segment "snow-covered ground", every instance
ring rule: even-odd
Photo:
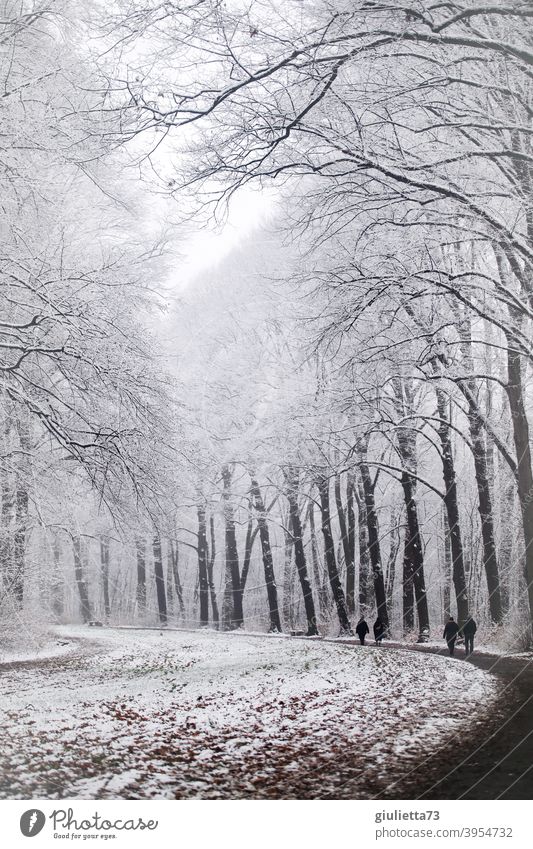
[[[0,798],[338,798],[375,796],[423,765],[438,749],[495,710],[499,691],[496,679],[464,662],[430,655],[311,641],[206,632],[172,632],[63,628],[62,636],[89,640],[67,656],[29,667],[0,669],[0,703],[4,742],[0,756]]]
[[[65,655],[76,649],[76,643],[61,637],[57,638],[52,636],[41,641],[31,641],[27,643],[24,649],[16,649],[9,647],[0,647],[0,667],[8,664],[50,659]]]

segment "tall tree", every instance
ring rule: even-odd
[[[307,636],[318,636],[318,631],[315,608],[311,585],[308,574],[307,565],[303,543],[303,535],[298,502],[299,474],[297,468],[289,466],[284,469],[286,488],[286,494],[289,505],[290,526],[293,539],[295,561],[303,597],[307,623]]]
[[[362,483],[367,523],[369,554],[372,570],[374,589],[378,616],[384,625],[387,632],[389,629],[389,622],[379,536],[378,521],[374,494],[376,482],[372,480],[368,463],[368,435],[360,437],[357,444],[357,459]]]
[[[444,502],[447,514],[452,558],[452,572],[457,608],[458,621],[461,626],[468,618],[469,608],[465,572],[463,544],[461,532],[456,477],[451,435],[450,418],[450,401],[442,387],[436,386],[438,417],[439,417],[438,430],[441,446],[441,452],[443,475],[445,487]]]
[[[198,528],[198,543],[197,547],[198,561],[199,592],[200,606],[200,626],[207,626],[209,622],[209,592],[208,569],[208,550],[207,535],[206,512],[204,504],[199,502],[197,506]]]
[[[269,631],[274,632],[281,632],[282,628],[281,623],[278,604],[277,588],[274,570],[270,537],[266,515],[266,509],[257,480],[252,473],[251,480],[251,493],[254,500],[254,506],[257,513],[257,519],[261,544],[265,579],[268,601],[270,621]]]
[[[235,523],[231,489],[232,477],[232,471],[226,463],[222,468],[225,532],[225,554],[226,562],[224,599],[223,610],[223,627],[228,630],[242,627],[244,622],[243,613],[243,593],[241,581],[237,543],[235,529]]]
[[[321,523],[324,540],[324,549],[330,584],[337,611],[340,627],[342,633],[352,633],[344,594],[338,572],[331,524],[329,488],[330,482],[327,474],[319,473],[316,478],[316,482],[319,493],[321,510]]]
[[[159,621],[162,626],[167,625],[167,602],[165,588],[165,584],[162,555],[161,537],[157,534],[153,539],[153,552],[154,572]]]

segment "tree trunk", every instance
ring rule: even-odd
[[[354,563],[353,548],[350,544],[349,532],[346,520],[347,512],[344,508],[342,501],[340,476],[338,473],[335,477],[334,488],[336,505],[345,564],[346,568],[346,607],[347,613],[354,612],[355,565]],[[352,610],[350,611],[350,597]],[[352,502],[352,515],[353,513],[353,500]]]
[[[250,567],[254,543],[259,529],[258,525],[254,530],[253,525],[252,502],[250,499],[249,506],[249,516],[245,541],[245,548],[243,562],[243,566],[241,574],[241,588],[244,595],[245,589]]]
[[[289,510],[287,521],[284,525],[284,550],[283,573],[283,599],[282,603],[283,619],[285,625],[290,631],[295,627],[294,604],[294,586],[295,582],[296,568],[292,561],[294,548],[293,535],[291,529],[291,519]]]
[[[525,408],[522,373],[521,355],[512,348],[512,340],[508,339],[507,355],[508,381],[506,389],[510,407],[514,441],[517,461],[517,474],[518,494],[521,512],[524,541],[525,573],[529,605],[530,623],[533,619],[533,478],[529,437],[529,427]]]
[[[55,534],[53,538],[52,548],[53,558],[53,572],[51,584],[51,605],[53,614],[56,621],[61,621],[64,613],[64,583],[61,565],[61,546],[58,536]]]
[[[91,610],[89,600],[87,583],[82,558],[81,539],[78,535],[73,538],[73,551],[75,578],[78,590],[80,602],[80,613],[82,621],[86,623],[92,619]]]
[[[410,633],[414,630],[415,624],[414,610],[415,604],[413,575],[414,573],[414,565],[412,552],[412,548],[410,544],[410,532],[409,525],[406,521],[404,536],[403,578],[403,609],[402,613],[403,629],[404,636]]]
[[[30,479],[30,470],[29,466],[31,453],[30,428],[27,411],[22,411],[21,416],[17,421],[17,428],[20,450],[20,458],[17,465],[15,501],[15,528],[13,548],[13,580],[11,584],[11,594],[16,604],[21,608],[23,604],[26,561],[26,547],[28,524],[28,506],[29,502],[28,491]]]
[[[399,523],[401,519],[401,509],[398,516],[393,508],[391,512],[390,530],[389,534],[390,546],[387,564],[386,579],[386,589],[387,607],[392,617],[393,603],[393,597],[396,573],[396,562],[398,553],[400,546],[400,532]]]
[[[260,537],[269,610],[270,624],[269,632],[281,632],[282,630],[278,604],[277,587],[275,579],[268,524],[266,517],[266,511],[257,480],[252,475],[251,482],[251,491],[256,511]]]
[[[360,474],[360,470],[357,470],[357,490],[354,489],[358,507],[358,539],[359,561],[359,580],[358,584],[359,594],[359,616],[366,616],[371,604],[370,590],[371,588],[371,568],[368,537],[368,525],[363,483]]]
[[[138,610],[141,615],[144,615],[146,611],[146,543],[144,539],[137,538],[136,543],[137,582],[136,598]]]
[[[297,470],[289,466],[284,472],[286,483],[286,493],[289,505],[290,524],[293,540],[295,561],[303,596],[307,623],[307,636],[314,636],[318,634],[315,609],[311,586],[308,574],[302,535],[302,529],[298,505],[298,488],[299,478]]]
[[[509,470],[504,469],[509,478],[500,478],[500,487],[501,495],[499,500],[500,514],[500,570],[503,614],[509,613],[510,605],[511,587],[513,580],[513,568],[515,560],[513,556],[513,550],[516,538],[515,516],[516,490],[516,481],[510,474]]]
[[[171,548],[167,540],[166,553],[166,580],[165,584],[166,588],[167,610],[169,619],[171,620],[174,614],[175,607],[174,600],[173,571]]]
[[[10,411],[10,402],[6,393],[2,390],[1,397],[1,406],[3,417],[1,434],[0,457],[3,461],[1,468],[1,514],[0,537],[0,558],[1,582],[10,594],[13,581],[13,535],[15,488],[11,467],[11,463],[6,463],[4,458],[8,458],[14,453],[13,438],[12,417]]]
[[[214,516],[210,516],[209,527],[210,525],[210,551],[208,563],[208,579],[212,611],[212,618],[216,629],[219,630],[219,612],[216,592],[213,579],[213,573],[216,554],[216,542]]]
[[[355,516],[354,503],[355,493],[354,489],[355,485],[352,473],[348,473],[347,478],[347,530],[349,553],[349,561],[347,561],[346,582],[346,602],[349,615],[355,615]]]
[[[100,542],[100,551],[101,569],[104,611],[105,621],[109,621],[111,614],[109,592],[109,538],[101,535]]]
[[[322,620],[326,620],[328,609],[328,602],[327,589],[324,584],[320,571],[318,544],[316,534],[314,514],[314,501],[310,496],[308,507],[308,513],[310,533],[313,574],[316,591],[318,594],[320,615]]]
[[[197,547],[198,561],[199,594],[200,606],[200,627],[208,626],[209,622],[209,594],[208,571],[207,536],[206,514],[205,507],[201,504],[197,504],[198,530],[198,543]]]
[[[438,413],[440,419],[438,428],[441,445],[441,456],[445,489],[444,500],[450,532],[450,538],[452,558],[452,572],[456,598],[458,623],[460,627],[466,621],[469,611],[465,574],[464,557],[460,526],[456,479],[451,438],[451,429],[449,423],[449,401],[444,391],[438,385],[436,389]]]
[[[228,466],[224,465],[222,469],[225,527],[225,555],[226,559],[225,572],[225,595],[223,609],[223,628],[228,629],[235,629],[243,626],[243,595],[235,530],[234,514],[231,499],[231,482],[232,474]]]
[[[407,581],[412,582],[415,597],[418,621],[419,641],[426,641],[429,635],[429,615],[425,583],[423,551],[416,500],[417,442],[417,430],[412,424],[415,408],[415,392],[412,378],[394,377],[392,381],[396,410],[400,422],[396,430],[398,452],[400,456],[403,471],[401,481],[404,497],[408,530],[405,536],[404,563],[404,571]],[[413,593],[409,587],[405,593],[406,599]]]
[[[163,626],[167,624],[167,608],[162,558],[161,541],[160,537],[156,536],[153,540],[153,548],[154,570],[159,618],[160,624]]]
[[[183,593],[179,571],[179,545],[177,539],[173,540],[171,538],[168,542],[169,550],[169,555],[171,559],[173,579],[174,581],[174,590],[178,603],[180,615],[185,618],[185,608],[184,604]]]
[[[329,479],[324,475],[318,475],[316,481],[319,492],[321,507],[322,527],[325,555],[331,589],[336,607],[342,633],[352,633],[345,598],[337,568],[331,525],[329,491]]]
[[[17,605],[21,608],[23,604],[25,569],[27,528],[28,524],[28,495],[26,483],[19,473],[15,498],[15,526],[13,556],[13,579],[11,585],[11,594]]]
[[[497,553],[496,549],[491,487],[488,470],[487,449],[483,424],[479,414],[476,382],[472,376],[457,382],[469,405],[467,409],[473,454],[478,495],[478,506],[480,517],[483,548],[483,562],[488,589],[490,614],[493,622],[501,623],[503,614]],[[473,374],[474,366],[471,348],[471,328],[469,319],[465,314],[460,326],[461,344],[465,369],[469,376]]]
[[[377,611],[377,615],[385,626],[385,632],[389,632],[389,623],[379,538],[378,516],[375,508],[374,487],[371,478],[367,460],[368,438],[360,440],[358,448],[360,473],[363,487],[365,508],[366,512],[370,561],[372,569]]]
[[[451,616],[451,589],[453,570],[453,561],[452,557],[450,531],[445,503],[443,503],[442,517],[443,521],[444,547],[444,588],[443,599],[444,615],[445,621]]]
[[[404,469],[401,481],[404,494],[407,521],[409,532],[406,538],[406,550],[408,547],[408,555],[412,563],[412,577],[414,589],[418,621],[419,641],[427,640],[429,633],[429,615],[426,591],[422,545],[419,526],[417,505],[415,500],[416,484],[415,478]]]

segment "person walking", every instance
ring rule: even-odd
[[[357,625],[355,630],[360,640],[361,645],[365,645],[365,637],[369,632],[369,628],[367,623],[362,616]]]
[[[465,657],[467,657],[473,653],[474,643],[474,636],[477,630],[477,625],[474,619],[468,614],[465,622],[461,630],[465,640]]]
[[[373,626],[374,637],[375,639],[376,645],[381,645],[385,630],[385,627],[381,619],[378,616]]]
[[[458,635],[459,629],[457,624],[452,616],[450,616],[448,621],[445,626],[444,630],[443,637],[446,641],[448,646],[450,656],[454,656],[455,643]]]

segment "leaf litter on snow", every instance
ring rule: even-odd
[[[300,641],[280,641],[241,634],[196,633],[104,630],[91,640],[100,650],[46,668],[4,670],[0,705],[7,743],[0,758],[0,797],[7,798],[286,798],[367,797],[381,792],[455,735],[464,733],[479,714],[490,713],[497,705],[499,688],[496,678],[460,661],[428,655]],[[83,629],[63,628],[65,637],[81,637]]]

